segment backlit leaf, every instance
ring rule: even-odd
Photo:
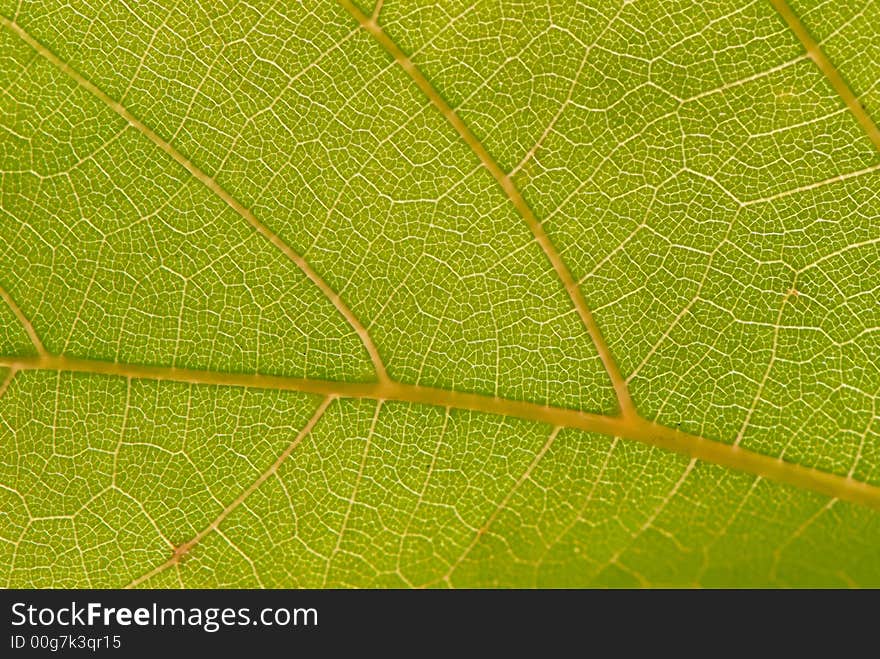
[[[880,48],[880,4],[874,1],[556,1],[200,3],[0,1],[0,585],[16,587],[173,587],[771,585],[880,586]]]

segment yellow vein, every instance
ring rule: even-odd
[[[8,306],[21,324],[38,354],[42,356],[48,354],[42,342],[29,319],[27,317],[5,289],[0,286],[0,297]]]
[[[820,46],[785,0],[769,0],[771,4],[805,48],[809,57],[813,61],[830,83],[835,91],[842,99],[847,107],[864,130],[875,147],[880,151],[880,129],[874,122],[834,65],[822,50]]]
[[[880,171],[880,163],[876,164],[860,170],[845,173],[794,188],[792,188],[764,197],[751,199],[739,202],[744,207],[769,202],[803,192],[804,192],[869,174]]]
[[[226,373],[183,368],[150,366],[57,356],[0,358],[0,366],[21,370],[50,370],[188,383],[294,391],[336,397],[392,401],[439,406],[513,417],[556,426],[573,428],[639,442],[651,446],[684,454],[696,459],[880,510],[880,487],[800,465],[660,425],[637,416],[610,416],[527,402],[392,381],[364,383],[334,381],[254,374]]]
[[[652,527],[658,518],[666,509],[671,501],[677,496],[681,488],[696,466],[696,461],[691,459],[677,481],[654,510],[636,531],[630,537],[606,562],[595,569],[595,574],[599,575],[606,569],[613,565],[624,568],[620,561],[623,554],[634,546],[639,537]],[[633,572],[643,587],[651,586],[649,582],[637,572]]]
[[[348,503],[334,547],[327,559],[323,580],[322,588],[327,588],[328,581],[333,562],[341,549],[353,508],[356,502],[360,487],[363,481],[369,454],[384,400],[379,399],[377,403],[366,439],[357,474]]]
[[[480,527],[475,533],[473,538],[456,560],[451,563],[447,571],[441,578],[449,587],[454,587],[451,580],[453,573],[466,559],[477,544],[489,530],[501,513],[506,510],[511,500],[519,490],[524,483],[530,479],[534,471],[555,441],[562,428],[558,426],[552,430],[544,444],[522,474]]]
[[[409,58],[372,18],[365,14],[349,0],[338,1],[358,22],[398,63],[430,101],[441,113],[495,179],[528,226],[562,283],[590,336],[614,388],[622,414],[626,416],[636,416],[636,411],[625,381],[577,284],[567,266],[511,177],[504,172],[484,146]]]
[[[825,505],[815,512],[800,525],[783,544],[777,546],[773,553],[773,562],[769,574],[771,583],[776,583],[779,565],[782,560],[784,552],[799,538],[824,514],[831,510],[838,501],[833,499],[825,503]]]
[[[577,515],[573,516],[561,531],[551,542],[546,544],[541,557],[537,563],[539,565],[543,563],[548,555],[560,542],[566,536],[567,536],[576,525],[584,521],[584,516],[587,512],[595,498],[596,491],[600,484],[604,483],[605,473],[608,468],[620,440],[620,437],[614,437],[610,443],[598,472],[590,485],[590,489],[585,499],[578,509]],[[537,588],[537,580],[535,584]]]
[[[772,332],[772,337],[770,349],[770,355],[762,376],[758,383],[755,393],[734,441],[734,445],[739,446],[747,430],[751,426],[752,418],[763,398],[764,393],[778,358],[779,352],[779,341],[782,324],[782,320],[786,310],[790,308],[792,301],[797,297],[798,274],[793,277],[789,290],[783,295],[780,306]]]
[[[244,206],[228,192],[213,178],[196,166],[175,148],[142,122],[120,103],[112,99],[103,91],[33,37],[19,25],[4,16],[0,16],[0,24],[15,33],[41,56],[67,75],[80,86],[102,102],[162,150],[244,219],[262,236],[292,261],[323,294],[358,334],[373,364],[377,377],[381,382],[388,379],[386,370],[377,348],[363,325],[341,298],[311,267],[307,262],[275,233],[257,219],[253,212]]]
[[[16,368],[11,368],[4,379],[0,385],[0,399],[5,394],[15,376],[17,372]]]
[[[206,527],[190,540],[174,549],[172,556],[165,562],[130,582],[125,588],[133,588],[173,566],[178,565],[181,561],[192,549],[196,545],[208,535],[215,531],[219,532],[219,528],[223,521],[269,478],[276,473],[283,463],[311,431],[320,419],[329,405],[334,400],[334,396],[328,396],[323,400],[307,423],[294,439],[269,468],[264,472],[234,500]]]

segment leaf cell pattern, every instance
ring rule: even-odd
[[[1,1],[0,16],[0,585],[23,587],[385,587],[669,585],[880,585],[880,130],[880,3],[817,0],[558,2],[219,2]]]

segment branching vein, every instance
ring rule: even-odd
[[[67,75],[80,86],[102,102],[167,154],[244,219],[262,236],[292,261],[334,306],[359,336],[371,360],[378,379],[382,381],[388,379],[387,372],[378,350],[366,329],[353,312],[334,290],[315,272],[305,259],[296,252],[227,191],[213,178],[199,168],[175,148],[142,122],[120,103],[112,99],[103,91],[38,41],[19,25],[4,16],[0,16],[0,24],[16,34],[40,55]]]
[[[334,381],[150,366],[56,356],[33,358],[0,358],[0,366],[20,370],[52,370],[190,383],[306,392],[333,397],[405,402],[469,410],[504,416],[511,416],[554,426],[574,428],[640,442],[647,445],[681,453],[706,462],[761,476],[769,480],[798,487],[880,510],[880,487],[835,474],[824,472],[707,438],[687,433],[649,421],[639,416],[622,417],[588,413],[577,410],[393,381],[367,383]]]
[[[310,419],[289,445],[279,456],[274,463],[225,508],[210,524],[188,541],[174,549],[171,557],[165,562],[130,582],[125,588],[134,588],[171,567],[178,565],[189,552],[210,533],[218,531],[222,522],[268,479],[276,473],[283,463],[313,429],[335,397],[327,396],[318,407]]]
[[[581,292],[580,288],[538,219],[510,176],[504,172],[489,152],[410,59],[370,16],[365,14],[349,0],[339,0],[341,4],[360,24],[395,60],[441,113],[499,184],[527,225],[562,283],[590,336],[614,388],[622,416],[635,416],[636,411],[624,379]]]
[[[864,130],[875,147],[880,151],[880,130],[834,65],[822,50],[819,44],[812,36],[785,0],[770,0],[770,2],[805,48],[808,55],[828,80],[836,92],[842,99],[849,110]]]
[[[42,342],[29,319],[22,311],[9,294],[4,288],[0,287],[0,298],[7,304],[23,327],[38,355],[45,356],[47,352]]]

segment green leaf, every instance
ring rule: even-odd
[[[1,0],[0,16],[0,585],[16,587],[182,587],[738,585],[880,585],[880,134],[880,6],[876,1],[636,2],[503,2],[103,3]]]

